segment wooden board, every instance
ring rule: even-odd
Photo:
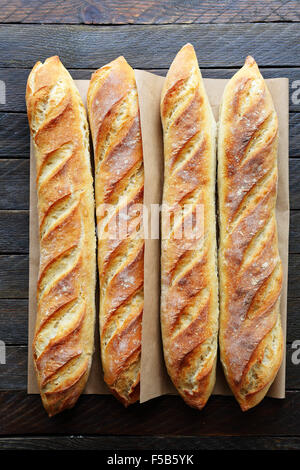
[[[134,449],[138,448],[175,449],[300,449],[300,365],[293,363],[294,342],[300,339],[300,244],[300,92],[300,56],[299,3],[295,1],[230,1],[210,2],[153,0],[125,2],[103,0],[58,2],[43,1],[0,0],[0,79],[6,83],[6,101],[0,103],[0,339],[6,343],[6,365],[0,365],[0,449],[28,448],[33,449]],[[38,396],[28,396],[26,392],[28,277],[29,134],[24,97],[27,75],[36,61],[58,53],[75,79],[88,78],[92,71],[123,53],[133,66],[164,75],[178,49],[189,40],[194,44],[204,77],[229,78],[243,62],[247,54],[253,54],[266,78],[286,76],[290,81],[290,197],[291,213],[288,306],[287,358],[287,398],[283,400],[266,399],[255,409],[243,415],[232,397],[212,397],[204,410],[200,413],[187,407],[178,397],[164,397],[126,410],[112,397],[82,396],[75,409],[49,420],[44,411]]]
[[[187,42],[193,43],[201,67],[240,67],[248,54],[253,55],[260,66],[285,67],[289,66],[294,67],[300,66],[300,54],[299,25],[292,23],[275,23],[267,24],[259,23],[247,24],[237,23],[233,27],[229,24],[177,25],[126,25],[117,27],[111,26],[37,25],[0,25],[0,44],[10,44],[7,48],[3,47],[0,56],[0,67],[22,67],[30,68],[37,60],[43,60],[49,56],[58,54],[67,68],[97,68],[123,54],[132,67],[145,69],[156,68],[168,68],[172,60],[180,48]]]
[[[203,436],[199,437],[191,436],[186,437],[184,436],[171,437],[161,436],[139,436],[138,439],[134,436],[123,437],[113,436],[73,436],[68,436],[30,437],[32,438],[16,437],[2,438],[0,442],[2,450],[15,450],[16,448],[20,450],[67,450],[71,451],[76,450],[100,450],[114,449],[114,451],[131,450],[137,450],[137,445],[139,450],[147,450],[151,449],[173,451],[196,450],[254,450],[298,450],[300,445],[300,437],[269,436],[248,436],[244,437],[240,436]]]
[[[101,0],[86,1],[78,0],[70,0],[62,2],[27,0],[26,2],[19,0],[14,0],[6,3],[5,8],[0,10],[0,23],[41,23],[108,24],[122,24],[201,23],[254,22],[299,21],[299,16],[297,0],[283,2],[279,0],[263,2],[245,0],[241,1],[233,0],[221,0],[209,6],[209,2],[175,0],[171,2],[167,0],[146,0],[142,2],[136,1]]]
[[[191,436],[229,435],[250,436],[265,436],[277,434],[283,436],[299,436],[300,402],[300,392],[296,391],[287,392],[286,398],[282,400],[267,398],[256,408],[246,413],[242,413],[239,408],[231,397],[216,396],[209,400],[208,405],[200,412],[186,406],[179,397],[171,396],[165,396],[145,403],[141,405],[137,404],[126,409],[111,396],[82,395],[75,409],[49,419],[40,404],[39,396],[29,395],[22,391],[6,391],[1,394],[1,408],[6,410],[1,416],[0,429],[0,435],[37,434],[54,434],[58,435],[79,434],[125,435],[148,436],[154,435]]]

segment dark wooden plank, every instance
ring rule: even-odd
[[[0,438],[0,446],[1,450],[90,450],[112,450],[116,451],[127,450],[172,450],[176,451],[189,450],[193,451],[198,450],[300,450],[300,437],[266,436],[261,436],[203,436],[199,437],[189,436],[188,437],[182,436],[175,437],[163,436],[139,436],[138,439],[134,436],[66,436],[12,437]]]
[[[288,297],[291,298],[297,298],[300,296],[299,292],[300,280],[300,255],[294,254],[290,256],[289,257],[288,279]]]
[[[284,67],[289,66],[296,67],[300,65],[300,31],[298,25],[294,23],[276,24],[260,24],[239,24],[181,25],[150,25],[146,27],[133,25],[116,27],[110,26],[105,27],[60,25],[1,25],[0,30],[0,42],[3,46],[0,59],[0,67],[31,67],[38,60],[42,60],[51,55],[58,54],[67,68],[98,68],[100,64],[106,63],[119,55],[124,55],[133,67],[146,68],[167,68],[180,47],[188,41],[194,44],[201,67],[240,67],[248,54],[253,54],[260,66]]]
[[[289,298],[287,304],[288,319],[287,324],[287,334],[288,342],[291,343],[296,340],[300,338],[300,323],[299,319],[300,303],[300,298]]]
[[[0,364],[0,390],[27,390],[27,346],[6,346],[6,364]]]
[[[193,0],[184,1],[178,0],[152,0],[139,1],[99,0],[88,1],[72,0],[65,2],[59,2],[51,0],[40,2],[33,0],[13,0],[8,2],[2,1],[4,5],[0,11],[0,23],[39,23],[106,24],[130,24],[205,23],[252,22],[299,21],[299,12],[297,0],[283,2],[279,0],[272,1],[256,2],[248,0],[234,0],[230,2],[223,0],[212,3]]]
[[[0,158],[29,158],[29,142],[30,140],[29,131],[26,114],[20,113],[0,113]],[[289,113],[290,136],[290,140],[289,144],[290,148],[289,152],[291,158],[300,157],[300,113]]]
[[[29,159],[0,159],[0,210],[27,210],[29,206]],[[291,158],[289,161],[289,168],[290,172],[289,176],[290,182],[290,208],[296,210],[300,210],[300,159],[295,159]]]
[[[17,345],[22,345],[27,344],[28,340],[28,330],[27,326],[28,316],[28,303],[27,299],[0,299],[0,339],[5,342],[6,345],[14,344]]]
[[[0,69],[0,80],[4,81],[6,85],[6,103],[0,102],[0,111],[19,112],[26,112],[25,97],[25,89],[28,76],[30,69],[14,69],[10,68],[4,69]],[[290,93],[290,111],[300,112],[300,68],[268,68],[260,67],[262,73],[265,78],[287,77],[289,79]],[[204,68],[200,65],[202,74],[204,78],[231,78],[238,69],[234,68],[226,69]],[[95,69],[71,69],[69,71],[74,79],[89,79]],[[166,75],[167,69],[151,69],[152,72],[162,76]],[[104,65],[104,63],[99,63],[98,66]]]
[[[291,209],[299,209],[300,207],[300,180],[299,182],[300,174],[300,159],[296,160],[297,159],[290,159],[289,162],[289,176],[290,198],[290,205]]]
[[[289,253],[292,254],[296,253],[300,253],[300,211],[291,211],[290,214],[290,222],[289,243]]]
[[[287,345],[286,354],[286,390],[300,390],[300,364],[295,364],[295,358],[298,361],[300,357],[299,351],[299,347],[295,344],[293,348],[293,343]],[[294,335],[294,341],[300,340],[300,338]],[[292,355],[296,352],[296,355]]]
[[[5,100],[3,97],[0,104],[0,110],[5,111],[26,112],[25,95],[26,86],[27,80],[30,70],[28,69],[0,69],[0,80],[5,83]]]
[[[237,404],[233,398],[216,396],[211,398],[205,408],[200,412],[185,405],[179,397],[166,396],[141,404],[137,404],[125,409],[113,396],[82,396],[74,409],[49,419],[43,409],[38,396],[28,395],[24,392],[1,392],[0,397],[0,435],[45,434],[61,435],[68,434],[98,434],[147,436],[156,435],[183,435],[190,436],[230,435],[253,436],[259,434],[263,436],[275,435],[288,436],[299,436],[300,432],[299,424],[300,416],[300,392],[288,392],[284,400],[279,400],[267,398],[255,408],[245,413],[241,412]]]
[[[21,254],[28,253],[29,249],[29,239],[28,235],[29,225],[29,211],[0,211],[0,253],[19,253]]]
[[[0,210],[27,210],[29,206],[29,159],[0,159]]]
[[[0,298],[16,298],[20,299],[28,297],[28,255],[0,255]]]
[[[6,345],[6,364],[0,364],[0,390],[27,390],[27,346],[18,346]],[[286,375],[286,390],[300,390],[300,364],[294,364],[292,360],[292,356],[295,351],[291,344],[287,344]],[[294,340],[300,339],[294,336]],[[1,334],[0,339],[3,340]]]
[[[294,156],[296,157],[300,156],[300,113],[290,113],[289,116],[289,152],[290,156]]]
[[[0,113],[0,157],[23,158],[29,158],[30,137],[27,116],[25,113]]]

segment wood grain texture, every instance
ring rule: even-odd
[[[300,256],[295,254],[291,256],[289,256],[288,279],[288,297],[291,298],[299,297],[300,274]]]
[[[293,209],[300,209],[300,180],[299,182],[300,176],[300,160],[290,159],[289,162],[289,176],[290,198],[290,208]]]
[[[266,436],[202,436],[198,437],[190,436],[179,436],[175,437],[161,436],[139,436],[138,440],[135,436],[38,436],[31,437],[10,437],[0,438],[0,446],[2,450],[101,450],[150,450],[189,450],[193,451],[198,450],[300,450],[300,437]]]
[[[300,156],[300,114],[298,113],[290,113],[289,116],[289,153],[291,157],[292,155],[296,157]]]
[[[0,211],[0,254],[3,253],[28,253],[29,249],[28,229],[29,227],[29,211],[7,211],[3,210],[5,211]]]
[[[0,299],[0,339],[5,342],[6,345],[14,344],[17,345],[23,345],[28,343],[28,329],[27,325],[28,319],[28,303],[27,299]]]
[[[1,50],[0,67],[10,67],[31,68],[36,61],[46,59],[51,49],[51,55],[57,54],[67,68],[97,68],[123,54],[133,68],[167,68],[181,46],[188,41],[194,44],[200,67],[240,67],[247,55],[252,54],[260,66],[296,67],[300,65],[300,30],[296,23],[273,24],[254,23],[252,24],[237,24],[233,27],[225,24],[197,25],[150,25],[146,27],[136,25],[115,27],[111,26],[102,27],[65,25],[0,25],[0,43],[9,45]]]
[[[6,85],[6,103],[0,103],[0,112],[26,112],[24,93],[26,83],[30,70],[19,68],[0,68],[0,80],[4,81]],[[265,78],[287,77],[289,80],[290,95],[289,111],[300,112],[300,69],[292,67],[290,68],[272,67],[268,68],[260,67],[261,72]],[[202,66],[201,71],[203,78],[231,78],[237,70],[236,68],[203,68]],[[70,68],[69,71],[74,79],[90,79],[91,75],[95,70],[93,69],[74,69]],[[168,69],[160,69],[150,68],[149,72],[162,76],[166,75]],[[49,56],[52,52],[49,47]],[[99,67],[105,64],[99,63]]]
[[[0,255],[0,298],[11,299],[26,299],[28,296],[28,269],[29,265],[28,260],[28,255]]]
[[[1,367],[0,390],[26,390],[27,386],[27,347],[23,346],[6,346],[6,364],[1,364],[0,367]]]
[[[9,159],[0,159],[0,210],[27,210],[29,205],[29,159],[24,159],[17,160]]]
[[[289,253],[291,254],[299,252],[300,254],[300,234],[299,230],[300,224],[300,211],[291,211],[290,214],[290,222],[289,243]]]
[[[292,1],[269,0],[262,2],[243,0],[232,0],[228,8],[228,1],[223,0],[213,3],[206,1],[189,0],[183,2],[179,0],[165,0],[127,1],[121,2],[117,0],[92,0],[88,1],[70,0],[66,2],[45,1],[39,2],[32,0],[23,1],[19,0],[14,0],[9,2],[1,1],[2,5],[0,16],[0,23],[53,23],[94,24],[122,24],[203,23],[256,22],[261,21],[265,22],[286,21],[299,21],[299,14],[296,0]]]
[[[259,432],[260,436],[265,436],[277,434],[284,436],[299,436],[300,402],[300,392],[288,392],[284,400],[279,400],[267,398],[258,407],[243,414],[232,397],[217,396],[210,400],[205,408],[201,412],[187,407],[180,397],[165,396],[140,405],[133,405],[126,410],[111,396],[104,396],[86,395],[81,397],[75,408],[49,420],[41,405],[38,396],[28,395],[24,391],[16,392],[7,391],[0,393],[0,435],[46,434],[54,434],[58,435],[73,434],[97,434],[148,436],[170,434],[176,436],[195,436],[228,435],[255,436]]]
[[[48,22],[110,24],[145,23],[179,23],[173,26],[70,27],[9,25],[0,27],[0,39],[7,47],[0,53],[0,80],[6,81],[6,104],[0,104],[0,157],[10,157],[0,161],[0,210],[28,211],[29,133],[25,111],[24,90],[29,70],[37,59],[44,59],[56,51],[69,67],[74,78],[89,78],[90,72],[124,52],[131,65],[164,75],[175,53],[187,40],[194,41],[204,77],[230,78],[241,64],[246,54],[253,53],[265,77],[287,76],[290,80],[290,156],[300,157],[300,115],[300,105],[292,97],[292,82],[300,79],[299,30],[297,24],[249,24],[253,21],[299,21],[299,4],[295,1],[274,1],[254,2],[237,0],[214,2],[213,6],[205,2],[172,0],[172,4],[164,0],[124,2],[101,0],[60,2],[27,0],[0,1],[0,22]],[[288,449],[300,447],[299,426],[300,393],[289,393],[285,401],[268,399],[257,409],[242,416],[232,399],[224,397],[213,397],[204,413],[195,414],[176,397],[164,397],[126,411],[110,397],[83,397],[73,412],[49,421],[37,396],[27,396],[25,392],[8,391],[0,394],[0,431],[2,435],[44,434],[36,439],[7,437],[0,440],[0,448],[5,449],[28,448],[45,449],[106,448],[135,449],[138,441],[140,448],[232,449]],[[11,249],[24,254],[0,256],[0,336],[9,346],[9,361],[13,360],[16,365],[9,370],[5,380],[22,388],[25,384],[26,348],[16,349],[15,345],[27,344],[27,312],[28,258],[24,253],[27,228],[10,240],[14,231],[14,215],[11,216],[6,237],[4,219],[10,217],[7,212],[2,220],[2,246],[4,250]],[[290,258],[288,313],[288,343],[300,337],[299,308],[300,257],[294,254]],[[290,162],[290,200],[292,209],[300,209],[300,161],[292,158]],[[299,366],[292,366],[290,359],[292,351],[289,343],[287,381],[289,387],[299,387]],[[298,250],[299,242],[298,213],[291,216],[291,251]],[[228,23],[221,25],[180,25],[180,23]],[[26,223],[27,214],[17,214],[18,224]],[[85,432],[93,436],[62,437],[63,434],[81,434]],[[100,434],[123,434],[123,436],[96,436]],[[163,433],[174,437],[159,437]],[[247,21],[248,24],[229,24]],[[131,433],[140,437],[127,437]],[[195,433],[202,437],[191,437]]]
[[[10,156],[14,158],[29,158],[29,149],[30,141],[28,123],[27,117],[25,113],[0,113],[0,157]]]
[[[287,304],[288,319],[287,326],[287,337],[291,342],[295,340],[300,339],[300,325],[299,318],[300,302],[300,298],[289,298]]]

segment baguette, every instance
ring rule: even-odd
[[[277,185],[277,164],[278,122],[271,96],[255,62],[252,57],[247,57],[245,64],[233,77],[226,86],[221,104],[218,149],[218,174],[220,237],[219,260],[220,292],[220,345],[221,359],[227,380],[242,410],[246,410],[256,405],[263,399],[275,377],[281,363],[283,354],[283,335],[281,325],[279,306],[282,278],[282,269],[278,249],[275,209]]]
[[[40,247],[40,263],[37,290],[37,314],[33,350],[34,363],[43,404],[48,414],[52,416],[74,405],[86,384],[91,365],[94,340],[95,302],[95,275],[96,267],[93,184],[90,164],[88,124],[84,107],[78,91],[71,77],[57,56],[46,59],[45,63],[37,62],[29,75],[26,92],[26,99],[29,123],[35,151],[36,160]]]
[[[123,57],[120,57],[95,72],[92,76],[88,92],[88,111],[93,140],[95,164],[95,185],[98,238],[98,259],[100,290],[100,336],[102,363],[105,381],[114,395],[126,406],[139,400],[140,380],[141,331],[144,300],[143,295],[144,273],[144,241],[136,229],[141,222],[141,211],[136,209],[143,203],[144,181],[143,158],[138,99],[134,72]],[[122,219],[127,222],[121,233],[114,234],[110,229],[119,225]]]
[[[216,160],[215,151],[216,125],[205,90],[194,49],[191,44],[187,44],[180,50],[172,64],[165,80],[161,100],[161,113],[164,141],[164,163],[165,161],[162,219],[161,289],[161,326],[165,361],[169,375],[178,391],[187,404],[200,409],[204,407],[213,389],[216,372],[218,320],[218,285],[216,259],[215,185],[215,171]],[[203,212],[201,222],[193,236],[186,235],[185,228],[194,223],[196,211],[202,208]]]

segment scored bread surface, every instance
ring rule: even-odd
[[[205,405],[212,391],[215,381],[215,373],[217,354],[218,312],[218,286],[216,260],[215,185],[215,170],[216,160],[215,151],[216,125],[205,90],[194,49],[188,43],[178,53],[169,70],[163,88],[161,102],[161,113],[164,141],[164,177],[162,225],[161,282],[161,323],[165,362],[170,376],[179,393],[188,404],[199,409]],[[195,226],[196,231],[192,237],[183,229],[196,221],[198,209],[201,223]]]
[[[93,140],[95,164],[95,185],[98,240],[98,259],[100,290],[100,333],[102,362],[105,380],[114,395],[126,406],[138,400],[139,396],[140,382],[141,331],[144,300],[143,295],[144,271],[144,240],[138,229],[141,223],[144,186],[143,156],[138,99],[134,71],[122,56],[93,73],[88,92],[88,111]],[[119,228],[119,233],[112,232],[115,227]]]
[[[89,147],[89,135],[86,113],[78,91],[71,77],[58,58],[54,56],[36,64],[29,75],[26,93],[27,112],[36,157],[38,208],[40,244],[40,262],[37,289],[37,314],[33,350],[34,362],[40,391],[44,407],[50,416],[74,405],[85,386],[91,365],[94,339],[95,305],[95,274],[96,268],[93,184],[91,171]]]
[[[282,281],[282,268],[278,250],[275,210],[277,186],[277,166],[278,122],[271,96],[255,62],[252,57],[247,57],[245,64],[233,77],[226,86],[221,104],[218,149],[218,180],[220,237],[219,260],[220,292],[220,345],[221,359],[227,380],[242,409],[247,410],[261,401],[274,379],[282,360],[283,350],[283,338],[279,306]]]

